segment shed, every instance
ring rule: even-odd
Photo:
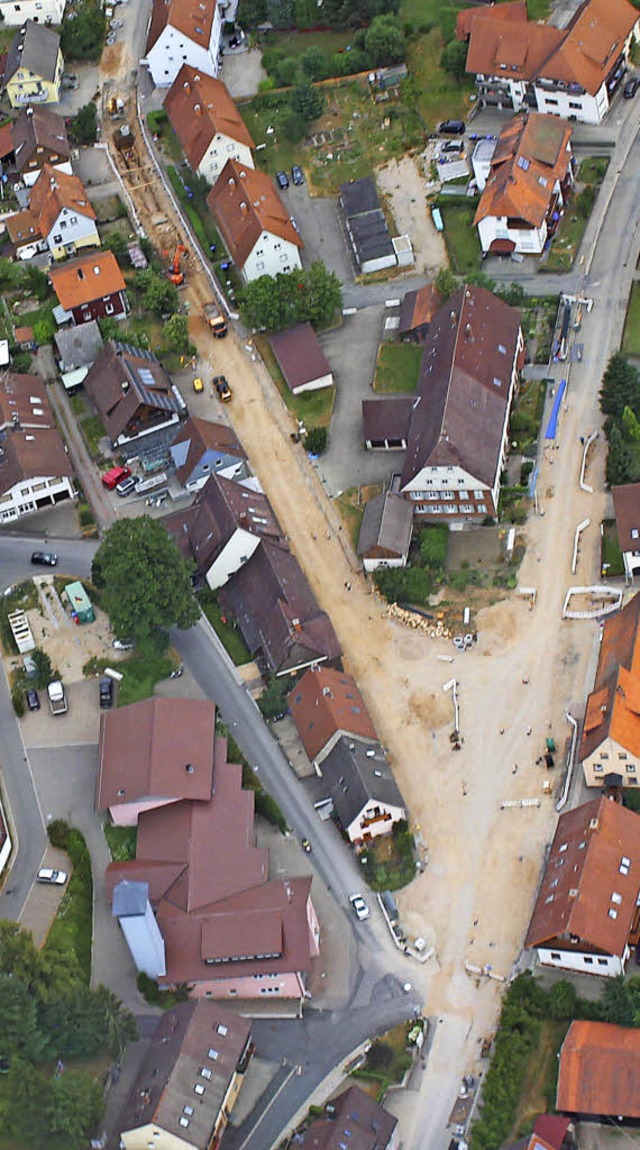
[[[357,554],[362,559],[365,572],[371,572],[380,567],[402,567],[406,566],[412,534],[413,509],[411,503],[400,496],[391,492],[385,492],[368,501],[365,508],[357,546]]]
[[[271,347],[287,384],[293,394],[332,386],[334,382],[333,375],[311,323],[301,323],[270,338]]]
[[[95,616],[92,604],[81,582],[78,580],[66,585],[62,594],[63,601],[70,611],[73,619],[77,624],[83,624],[95,621]]]

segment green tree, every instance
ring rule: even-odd
[[[4,1138],[13,1139],[21,1146],[43,1147],[48,1145],[48,1124],[47,1115],[50,1092],[50,1083],[31,1062],[16,1057],[12,1062],[6,1081],[6,1098],[11,1102],[7,1102],[0,1113],[0,1129]]]
[[[99,1082],[88,1074],[67,1070],[50,1084],[47,1115],[50,1132],[54,1135],[64,1135],[72,1150],[78,1150],[85,1146],[104,1114],[104,1104],[102,1088]]]
[[[460,82],[464,79],[466,71],[466,61],[468,46],[465,41],[459,41],[454,39],[447,43],[441,55],[440,64],[442,68],[452,76],[455,81]]]
[[[116,635],[143,638],[170,627],[189,628],[197,622],[199,612],[191,587],[191,568],[181,556],[176,545],[162,524],[146,516],[133,519],[123,519],[108,528],[93,561],[92,574],[96,586],[103,591],[103,603]]]
[[[47,314],[33,324],[33,337],[37,344],[42,346],[51,342],[55,333],[55,322],[51,314]]]
[[[21,273],[21,268],[19,264],[12,261],[5,257],[0,258],[0,289],[4,289],[14,287],[18,285]]]
[[[636,442],[640,441],[640,425],[634,411],[627,405],[623,410],[621,418],[621,428],[624,439],[628,442]]]
[[[552,1018],[564,1021],[576,1018],[578,1014],[578,996],[574,985],[566,980],[561,980],[552,986],[549,996],[549,1012]]]
[[[374,577],[377,588],[388,601],[423,606],[428,605],[433,588],[433,578],[432,573],[425,569],[414,567],[382,569],[377,570]]]
[[[603,414],[612,416],[617,419],[621,417],[625,406],[630,406],[634,412],[640,410],[640,377],[636,368],[632,366],[622,353],[616,352],[610,359],[604,374],[600,394],[600,407]]]
[[[110,250],[116,257],[119,262],[128,258],[128,241],[126,236],[120,231],[114,231],[105,238],[102,244],[103,249]]]
[[[630,482],[633,478],[634,467],[633,458],[629,449],[625,443],[621,432],[618,426],[614,425],[611,430],[606,465],[606,480],[609,485],[623,485]]]
[[[311,454],[317,456],[323,454],[326,449],[328,440],[328,433],[326,427],[317,426],[309,429],[305,437],[304,444],[305,450]]]
[[[299,79],[299,63],[296,58],[286,57],[279,62],[275,70],[274,76],[277,87],[290,87],[297,83]]]
[[[307,128],[305,120],[295,112],[291,111],[284,117],[282,124],[282,133],[287,140],[293,144],[297,144],[303,139],[306,134]]]
[[[632,1026],[634,1022],[634,1003],[623,975],[615,977],[605,980],[601,997],[602,1014],[604,1021],[621,1026]]]
[[[38,1027],[35,999],[31,996],[27,987],[21,980],[8,973],[0,973],[0,1018],[2,1018],[2,1033],[0,1039],[0,1056],[10,1061],[17,1055],[35,1061],[42,1055],[45,1045],[43,1037]]]
[[[87,986],[75,985],[66,993],[49,1002],[41,1011],[41,1025],[47,1036],[51,1049],[63,1057],[79,1058],[93,1055],[107,1044],[108,1026],[103,1003],[97,994]]]
[[[103,317],[98,320],[99,327],[103,340],[113,340],[118,338],[119,332],[119,328],[118,321],[111,317]]]
[[[42,648],[35,648],[31,654],[35,669],[34,685],[36,689],[45,689],[54,677],[51,660],[48,654]]]
[[[135,290],[141,293],[143,306],[161,316],[174,314],[178,310],[179,298],[177,288],[164,276],[149,268],[136,272],[134,283]]]
[[[327,326],[332,321],[342,305],[342,291],[340,283],[335,273],[330,272],[322,262],[316,259],[305,272],[303,278],[303,290],[298,300],[299,306],[296,319],[309,321],[315,327]]]
[[[434,569],[442,569],[445,563],[448,539],[448,526],[444,524],[424,528],[420,534],[420,553],[425,566]]]
[[[327,75],[327,67],[325,54],[319,46],[315,45],[311,45],[302,55],[300,61],[303,73],[308,80],[312,82],[324,79]]]
[[[376,16],[367,30],[365,38],[365,48],[372,66],[378,67],[390,65],[404,61],[406,53],[406,41],[403,27],[397,18],[388,14]]]
[[[97,138],[97,116],[95,103],[91,101],[80,108],[73,120],[71,126],[71,131],[74,138],[77,142],[83,145],[87,145],[95,142]]]
[[[169,350],[181,354],[188,354],[192,352],[193,346],[190,341],[188,331],[188,321],[186,317],[178,314],[174,314],[166,321],[163,331],[163,338],[164,346]]]
[[[97,62],[101,54],[106,28],[106,20],[100,6],[92,0],[85,0],[85,2],[75,6],[73,11],[69,11],[63,21],[61,35],[61,49],[65,60],[86,60]]]
[[[261,330],[274,331],[279,330],[286,324],[286,319],[283,306],[284,302],[283,296],[277,289],[277,283],[286,277],[278,275],[274,283],[274,278],[264,275],[248,284],[242,290],[239,300],[240,312],[242,320],[248,327]]]
[[[322,91],[307,83],[295,85],[291,95],[291,106],[293,111],[304,119],[305,123],[310,123],[318,119],[324,111],[325,101]]]
[[[16,923],[6,920],[0,920],[0,970],[5,974],[20,978],[31,994],[36,994],[42,982],[43,964],[41,953],[34,945],[30,932],[22,928]]]
[[[293,685],[294,680],[287,676],[279,678],[272,676],[269,681],[261,696],[256,701],[263,716],[268,719],[273,719],[280,716],[287,711],[287,696]]]
[[[31,263],[22,264],[23,269],[23,284],[28,294],[35,297],[39,302],[43,302],[47,297],[49,293],[49,283],[48,278],[42,269]]]
[[[442,301],[448,299],[456,290],[458,286],[458,280],[449,267],[442,266],[437,273],[435,281],[435,286]]]

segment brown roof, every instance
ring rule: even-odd
[[[276,541],[282,539],[280,529],[272,509],[265,495],[243,484],[212,473],[191,508],[175,512],[164,520],[165,525],[175,540],[184,557],[194,561],[199,572],[206,574],[210,567],[238,529],[242,529],[254,535]]]
[[[236,265],[241,269],[265,230],[300,248],[304,245],[294,227],[272,180],[267,174],[230,160],[225,166],[207,199],[207,204],[216,219],[229,254]]]
[[[15,154],[15,165],[18,172],[23,172],[30,160],[37,156],[39,147],[49,153],[57,154],[60,160],[68,160],[70,153],[64,118],[45,105],[38,105],[32,108],[22,108],[11,128],[13,150]]]
[[[573,1114],[598,1115],[640,1119],[640,1095],[637,1088],[640,1077],[640,1030],[599,1022],[575,1020],[571,1024],[560,1053],[556,1109]]]
[[[568,83],[579,83],[590,95],[595,95],[601,87],[623,49],[624,43],[639,19],[638,11],[626,0],[586,0],[571,21],[565,38],[552,57],[540,70],[540,75]]]
[[[570,141],[572,133],[571,125],[557,117],[532,112],[514,117],[503,128],[491,161],[491,169],[474,218],[474,226],[487,217],[513,217],[523,219],[532,226],[539,227],[546,217],[555,191],[555,182],[564,180],[571,161]]]
[[[39,229],[44,237],[48,236],[55,224],[61,212],[65,208],[92,220],[96,219],[95,213],[90,203],[83,184],[77,176],[69,175],[54,168],[49,164],[45,164],[30,192],[29,208],[37,220]]]
[[[145,51],[148,52],[156,42],[164,28],[168,25],[199,46],[208,49],[210,41],[217,0],[198,0],[197,6],[189,0],[154,0],[154,2]]]
[[[199,999],[181,1003],[162,1015],[117,1123],[122,1134],[151,1123],[198,1150],[208,1150],[215,1125],[232,1079],[250,1038],[250,1023],[233,1011],[212,1000]],[[201,1081],[205,1092],[194,1100],[194,1084]],[[179,1123],[185,1115],[185,1107],[191,1107],[188,1129]],[[203,1066],[211,1070],[211,1077],[203,1080],[201,1072]]]
[[[200,419],[191,416],[183,423],[179,432],[173,441],[171,447],[176,464],[176,474],[180,484],[185,484],[204,455],[208,452],[218,452],[222,455],[229,455],[240,459],[246,459],[246,455],[233,429],[229,426]],[[183,452],[173,451],[184,444]],[[179,461],[184,453],[184,463]]]
[[[73,470],[56,425],[43,381],[39,376],[5,372],[0,379],[0,493],[5,494],[17,483],[24,479],[73,477]]]
[[[7,232],[12,243],[18,246],[29,243],[33,243],[42,238],[37,217],[28,209],[16,213],[6,218]]]
[[[84,380],[84,388],[91,398],[108,435],[113,442],[127,430],[137,414],[142,409],[161,410],[169,416],[180,411],[173,392],[170,379],[153,354],[149,351],[116,341],[108,341]]]
[[[359,1086],[352,1086],[332,1100],[331,1113],[316,1119],[295,1139],[301,1150],[343,1150],[346,1144],[350,1150],[383,1150],[389,1145],[398,1121]]]
[[[435,284],[430,283],[417,290],[406,292],[402,302],[399,326],[398,330],[400,335],[409,333],[430,323],[442,302]]]
[[[520,314],[484,288],[466,285],[452,295],[436,314],[426,340],[411,420],[409,440],[402,473],[402,485],[406,485],[426,466],[458,466],[492,488],[500,465],[504,424],[510,400],[511,378],[520,331]]]
[[[73,260],[60,267],[49,269],[49,278],[61,306],[68,311],[87,303],[125,290],[126,284],[115,255],[109,249]]]
[[[211,143],[219,133],[250,148],[254,148],[254,142],[239,112],[224,83],[184,63],[164,100],[164,106],[176,135],[192,169],[196,171]]]
[[[619,544],[622,551],[640,551],[640,483],[612,487],[612,492]]]
[[[298,389],[328,375],[332,377],[331,369],[314,329],[310,323],[300,323],[270,338],[270,344],[284,378],[290,389],[294,392]]]
[[[640,595],[636,595],[614,616],[606,620],[603,629],[593,690],[588,697],[579,754],[580,761],[587,759],[609,734],[634,753],[640,753],[640,719],[638,711],[638,691],[640,684],[640,645],[637,640],[640,633]]]
[[[0,159],[4,159],[12,154],[14,149],[13,138],[13,123],[5,123],[0,129]]]
[[[271,673],[281,673],[319,661],[333,661],[340,656],[340,646],[329,617],[319,607],[298,561],[284,545],[263,541],[250,558],[220,591],[219,600],[225,612],[235,617],[244,639],[252,654],[261,653]]]
[[[363,429],[363,434],[365,441],[379,441],[385,439],[396,441],[408,439],[414,401],[413,397],[393,396],[395,397],[383,398],[362,401]]]
[[[362,739],[377,740],[377,734],[355,680],[343,672],[327,667],[317,667],[306,671],[288,697],[288,705],[297,727],[302,743],[309,758],[313,759],[324,749],[331,738],[341,731]]]
[[[206,700],[152,698],[101,715],[101,723],[98,772],[96,790],[96,808],[101,810],[154,798],[175,800],[187,798],[205,801],[211,798],[215,725],[215,704]]]
[[[357,545],[357,554],[361,557],[395,558],[408,556],[412,535],[413,513],[411,502],[392,492],[386,491],[366,502]]]
[[[623,956],[627,944],[640,888],[640,817],[607,797],[601,797],[561,815],[547,861],[526,940],[526,947],[537,947],[562,937],[575,936],[577,941],[608,955]]]
[[[511,0],[504,3],[477,6],[458,12],[456,19],[456,39],[461,40],[468,40],[473,22],[477,19],[488,20],[512,21],[519,24],[528,22],[528,17],[526,0]]]
[[[534,79],[545,62],[563,41],[567,33],[554,27],[531,23],[524,25],[514,21],[499,19],[497,11],[495,18],[487,20],[477,16],[471,21],[466,66],[466,72],[491,76],[498,75],[502,78],[522,81]]]

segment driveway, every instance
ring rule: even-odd
[[[291,184],[289,188],[281,192],[282,199],[296,223],[305,246],[302,255],[305,266],[316,260],[321,260],[329,270],[336,274],[341,283],[352,283],[354,279],[354,268],[345,242],[343,229],[339,216],[337,199],[324,197],[310,197],[306,184],[301,186]]]
[[[262,66],[262,53],[255,49],[248,52],[240,52],[236,54],[224,54],[220,76],[234,99],[253,97],[257,93],[260,82],[268,77]]]
[[[78,80],[78,88],[74,90],[70,89],[62,89],[61,98],[56,110],[65,118],[74,116],[80,108],[93,100],[100,91],[96,66],[90,63],[70,62],[65,67],[65,73],[76,75]]]
[[[22,736],[28,750],[51,747],[63,747],[97,743],[100,719],[98,678],[68,685],[65,681],[65,691],[69,708],[67,714],[55,716],[51,714],[48,704],[46,689],[39,692],[41,707],[40,711],[28,712],[21,722]]]

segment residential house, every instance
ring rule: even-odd
[[[394,396],[362,401],[363,429],[363,438],[367,450],[399,451],[407,449],[414,401],[413,397]]]
[[[354,678],[342,671],[322,665],[307,670],[288,696],[287,703],[306,753],[316,770],[342,737],[347,736],[351,742],[357,739],[368,745],[377,740],[377,734],[364,701]]]
[[[588,697],[579,750],[586,786],[610,786],[637,787],[640,767],[640,644],[638,640],[640,625],[640,596],[636,595],[614,616],[607,619],[603,627],[593,690]]]
[[[560,1050],[556,1109],[584,1120],[600,1120],[608,1127],[629,1121],[635,1126],[640,1118],[640,1101],[637,1084],[640,1079],[640,1030],[606,1023],[581,1020],[573,1020]]]
[[[154,0],[147,38],[144,63],[148,68],[155,87],[168,88],[173,84],[184,63],[202,73],[216,78],[219,70],[219,56],[222,21],[222,6],[215,0],[197,0],[196,4],[188,0]]]
[[[100,239],[96,223],[96,216],[83,185],[77,176],[54,170],[49,164],[45,164],[31,190],[29,202],[29,210],[35,218],[38,230],[56,261],[76,253],[85,247],[100,246]]]
[[[197,1000],[180,1003],[162,1015],[117,1122],[121,1146],[126,1150],[145,1150],[151,1141],[159,1149],[172,1143],[186,1150],[210,1150],[218,1145],[240,1092],[253,1050],[250,1022],[214,1001]]]
[[[4,372],[0,380],[0,523],[11,522],[26,514],[34,512],[74,497],[73,470],[58,430],[43,380],[38,376]]]
[[[542,1114],[535,1120],[532,1133],[529,1137],[512,1144],[505,1150],[576,1150],[575,1135],[575,1127],[570,1118],[555,1114]]]
[[[428,333],[430,324],[442,302],[438,290],[432,282],[419,289],[406,292],[402,302],[399,320],[398,335],[403,338],[418,342],[422,341]]]
[[[525,943],[526,947],[536,949],[539,962],[545,966],[613,978],[623,973],[632,945],[637,945],[640,931],[640,816],[608,797],[602,796],[561,815],[549,852]]]
[[[482,287],[464,285],[437,312],[424,345],[424,353],[411,416],[408,445],[401,477],[401,491],[412,502],[415,517],[423,522],[444,521],[478,522],[497,513],[501,473],[505,465],[510,411],[525,353],[519,313]]]
[[[229,255],[246,282],[250,282],[264,275],[274,276],[301,268],[300,251],[303,245],[271,178],[265,173],[230,159],[227,163],[207,198],[207,205],[215,218]]]
[[[50,25],[61,25],[67,0],[17,0],[0,0],[0,13],[3,23],[7,26],[22,26],[28,21]]]
[[[456,35],[469,43],[466,70],[475,74],[480,103],[520,109],[535,108],[539,112],[592,124],[601,123],[624,76],[633,45],[640,37],[638,12],[628,0],[586,0],[563,29],[528,21],[522,7],[515,4],[471,8],[459,16]]]
[[[108,810],[114,825],[136,826],[141,812],[185,800],[207,801],[211,797],[215,733],[215,705],[209,701],[154,698],[101,714],[99,757],[96,785],[96,808],[101,811]]]
[[[182,425],[169,450],[178,481],[190,492],[197,492],[205,485],[212,474],[218,474],[226,478],[244,478],[248,473],[245,453],[231,427],[226,425],[189,417]]]
[[[279,526],[266,496],[252,485],[223,477],[219,472],[212,474],[192,507],[167,517],[165,524],[185,556],[195,562],[198,572],[214,590],[225,585],[251,557],[262,541],[282,542],[282,538]]]
[[[57,361],[60,372],[64,374],[70,372],[84,369],[86,374],[99,355],[103,345],[103,341],[97,321],[92,320],[78,327],[60,328],[53,337],[57,355]]]
[[[4,220],[11,248],[11,254],[18,260],[31,260],[35,256],[48,250],[47,240],[41,234],[38,221],[31,210],[27,209],[13,214]]]
[[[64,118],[45,105],[21,108],[16,119],[11,126],[11,163],[6,163],[3,159],[3,171],[11,177],[14,173],[28,188],[34,184],[46,163],[55,171],[71,175],[70,147],[68,142]]]
[[[354,263],[359,274],[364,274],[381,270],[395,266],[398,262],[395,249],[389,233],[385,217],[380,205],[373,177],[363,177],[340,185],[339,204]]]
[[[368,743],[342,735],[317,769],[321,780],[320,798],[316,805],[330,805],[350,842],[360,846],[381,835],[391,833],[395,824],[406,819],[406,807],[383,748],[378,742]]]
[[[164,107],[182,149],[192,170],[198,173],[211,185],[215,183],[228,160],[232,159],[247,167],[253,168],[253,140],[236,105],[222,81],[197,70],[188,64],[183,64],[164,101]]]
[[[12,107],[24,107],[29,105],[58,103],[60,99],[63,64],[59,35],[51,29],[29,18],[14,36],[8,51],[3,80],[4,87]]]
[[[382,567],[406,567],[412,535],[413,511],[411,503],[391,491],[385,491],[366,502],[357,545],[357,555],[362,560],[365,572],[370,573]]]
[[[321,345],[311,323],[302,323],[270,337],[270,344],[285,381],[291,392],[295,395],[305,392],[333,386],[334,378]]]
[[[640,574],[640,483],[612,487],[612,492],[618,539],[624,565],[625,576],[629,580]]]
[[[573,188],[574,180],[571,140],[572,129],[567,123],[552,116],[530,113],[516,116],[504,126],[491,160],[490,172],[474,218],[483,252],[489,254],[542,254],[555,234],[564,213],[564,207]]]
[[[122,447],[138,442],[148,436],[177,424],[184,412],[184,403],[174,389],[169,378],[154,355],[149,351],[116,341],[109,341],[87,375],[85,382],[85,388],[112,444]]]
[[[291,674],[317,663],[333,663],[340,657],[340,647],[329,617],[320,609],[297,560],[283,544],[264,540],[251,557],[220,591],[219,602],[225,613],[235,618],[247,647],[267,673],[277,675]]]
[[[396,1118],[358,1086],[351,1086],[326,1104],[322,1115],[314,1119],[302,1130],[296,1134],[295,1143],[302,1150],[342,1150],[345,1142],[355,1150],[395,1150],[399,1143],[399,1130]]]
[[[73,260],[49,271],[49,278],[57,298],[62,313],[59,318],[64,322],[71,319],[74,325],[80,325],[106,317],[123,318],[126,314],[126,284],[115,255],[109,249]]]

